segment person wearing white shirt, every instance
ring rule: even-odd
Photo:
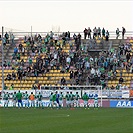
[[[54,53],[54,59],[57,59],[57,53]]]
[[[66,62],[70,64],[71,60],[72,59],[68,56],[66,59]]]
[[[92,68],[91,71],[91,75],[94,75],[96,72],[94,68]]]
[[[59,39],[58,35],[56,34],[55,33],[54,40],[55,40],[55,44],[57,44],[57,42]]]
[[[86,70],[89,70],[90,67],[90,63],[87,61],[85,64]]]

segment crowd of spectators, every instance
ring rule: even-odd
[[[88,39],[92,39],[92,33],[93,35],[93,39],[100,38],[101,39],[105,39],[107,42],[109,39],[109,37],[110,35],[108,30],[105,30],[104,26],[102,29],[100,27],[96,28],[96,26],[92,31],[90,27],[87,28],[89,29],[85,28],[83,32],[84,32],[84,39],[87,39],[88,36]],[[122,31],[120,31],[118,27],[116,30],[116,39],[118,39],[120,35],[120,32],[122,32],[122,39],[124,39],[124,36],[126,32],[126,30],[123,26],[122,28]]]
[[[13,72],[7,75],[6,80],[26,80],[28,77],[33,76],[37,77],[42,76],[48,72],[53,69],[60,70],[61,73],[65,73],[70,72],[70,79],[68,82],[63,76],[59,83],[62,85],[72,84],[70,85],[80,85],[84,84],[89,85],[101,85],[105,88],[109,88],[107,84],[108,80],[116,80],[117,69],[121,70],[121,76],[120,74],[119,84],[122,84],[124,82],[122,70],[124,69],[128,72],[133,72],[133,56],[129,53],[132,52],[132,44],[128,43],[119,43],[119,49],[112,48],[109,50],[101,51],[97,56],[93,57],[88,51],[88,46],[83,44],[80,33],[76,35],[75,33],[71,39],[69,31],[64,33],[60,35],[54,34],[52,31],[43,38],[40,34],[32,36],[25,36],[23,39],[25,43],[20,43],[14,47],[14,49],[12,57],[10,61],[5,60],[4,67],[11,67],[12,70],[17,70],[17,72]],[[109,34],[108,29],[105,33],[104,27],[101,31],[100,27],[98,28],[95,27],[93,30],[93,39],[91,36],[91,32],[92,32],[90,28],[84,30],[84,40],[88,37],[93,44],[97,45],[95,41],[95,37],[105,37],[108,42]],[[63,50],[64,47],[70,47],[69,51],[68,53]],[[5,42],[8,43],[8,36],[6,32],[5,37]],[[28,56],[28,59],[24,60],[21,56]],[[12,42],[14,45],[14,37]],[[119,29],[117,29],[116,34],[117,34]],[[125,55],[126,58],[121,58]],[[118,85],[115,87],[119,89]],[[111,88],[115,88],[113,85]],[[124,37],[125,32],[122,36]],[[91,46],[89,43],[89,47]]]

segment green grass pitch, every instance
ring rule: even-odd
[[[41,109],[37,108],[37,109],[32,108],[28,109],[22,108],[24,109],[12,108],[7,108],[9,109],[4,108],[0,108],[0,133],[133,133],[133,109],[115,108],[99,108],[97,111],[92,108],[89,109],[79,108],[73,110],[67,109],[59,109],[61,110],[53,109],[46,109],[48,108]]]

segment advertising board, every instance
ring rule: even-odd
[[[102,94],[101,95],[101,90],[83,90],[83,93],[86,92],[90,98],[95,98],[93,97],[98,96],[98,98],[101,98],[102,95],[102,98],[129,98],[129,90],[102,90]]]
[[[133,101],[125,100],[111,100],[110,103],[110,107],[116,107],[129,108],[133,108]]]
[[[79,95],[81,98],[81,90],[36,90],[36,93],[37,95],[40,91],[44,99],[45,98],[49,98],[49,97],[51,93],[51,92],[55,92],[58,91],[58,93],[62,92],[64,97],[68,91],[69,93],[72,92],[74,94],[76,94],[77,91]]]

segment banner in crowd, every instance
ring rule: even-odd
[[[133,101],[123,100],[111,100],[110,103],[110,107],[116,107],[129,108],[133,108]]]

